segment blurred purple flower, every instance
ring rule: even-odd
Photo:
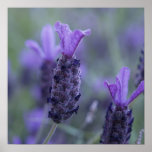
[[[132,26],[131,24],[121,36],[120,41],[122,42],[119,44],[123,44],[123,48],[125,44],[126,49],[127,48],[132,49],[134,50],[136,47],[136,51],[139,47],[143,47],[144,43],[144,27],[139,25],[135,25],[133,24]]]
[[[48,90],[51,85],[51,79],[52,71],[55,65],[55,60],[59,52],[60,48],[59,44],[57,47],[55,44],[55,37],[53,29],[51,26],[52,25],[47,24],[42,28],[41,35],[41,40],[42,48],[36,41],[32,40],[29,40],[25,41],[25,43],[26,47],[30,50],[23,50],[21,53],[20,57],[20,61],[23,67],[22,72],[21,78],[21,82],[25,85],[34,84],[39,82],[40,79],[40,84],[39,89],[36,89],[35,91],[35,87],[33,88],[32,93],[36,99],[37,101],[37,98],[41,100],[42,101],[41,99],[44,99],[46,101]],[[38,80],[34,79],[36,78],[35,74],[41,74],[37,77],[39,78]],[[40,73],[38,73],[39,71],[40,69]]]
[[[42,47],[40,47],[38,43],[36,41],[32,40],[27,40],[25,43],[26,46],[32,50],[36,52],[41,59],[45,59],[47,60],[54,61],[56,57],[57,56],[60,49],[60,47],[55,45],[55,39],[54,32],[51,26],[52,25],[47,24],[49,25],[44,26],[41,33],[41,39]]]
[[[116,105],[121,106],[126,106],[130,104],[134,99],[144,91],[144,81],[141,81],[141,82],[138,86],[137,88],[132,94],[129,99],[127,99],[128,89],[128,81],[130,77],[130,72],[129,68],[125,67],[123,67],[120,71],[118,75],[116,77],[116,83],[112,84],[108,84],[107,80],[105,83],[105,84],[108,88],[113,100]]]
[[[12,144],[21,144],[21,140],[18,136],[14,136],[12,140]]]
[[[65,55],[70,58],[72,57],[81,39],[85,36],[89,35],[92,32],[90,31],[92,30],[88,29],[84,31],[80,30],[75,30],[72,32],[67,24],[62,24],[62,23],[58,21],[57,23],[56,21],[55,28],[55,29],[59,36],[61,41],[60,43],[62,50],[63,48],[62,53]]]
[[[42,122],[42,120],[44,116],[42,115],[44,115],[43,110],[44,109],[37,108],[35,109],[33,109],[33,110],[29,112],[24,115],[25,124],[27,128],[27,130],[31,133],[35,134],[38,130],[39,129]]]

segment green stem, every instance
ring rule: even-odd
[[[50,130],[50,131],[47,136],[43,143],[43,144],[47,144],[50,140],[52,137],[57,127],[57,124],[53,122],[53,124]]]

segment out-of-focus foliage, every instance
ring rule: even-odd
[[[69,24],[71,29],[85,29],[89,28],[92,30],[92,34],[83,40],[77,49],[76,54],[81,61],[82,77],[80,105],[80,108],[77,115],[75,115],[69,120],[61,124],[58,128],[52,139],[52,143],[77,144],[87,144],[99,143],[99,140],[102,130],[107,107],[111,100],[109,93],[103,85],[104,80],[114,81],[115,76],[119,71],[121,67],[126,66],[131,69],[131,78],[129,82],[129,95],[135,88],[135,79],[134,79],[137,69],[137,65],[139,60],[140,52],[144,47],[144,9],[138,8],[90,8],[51,8],[43,9],[33,8],[29,9],[23,8],[8,8],[8,49],[9,71],[9,78],[10,84],[9,89],[8,112],[8,143],[35,143],[35,141],[42,142],[48,131],[52,122],[47,119],[47,110],[45,103],[41,103],[40,98],[39,93],[36,89],[36,83],[39,87],[38,81],[39,75],[39,71],[33,71],[32,76],[32,82],[23,83],[21,77],[27,78],[28,72],[23,72],[23,66],[20,61],[20,56],[21,52],[25,47],[24,42],[28,39],[33,39],[40,42],[40,33],[43,26],[47,24],[54,26],[55,22],[58,21]],[[140,95],[131,105],[135,119],[133,125],[133,129],[130,143],[135,144],[140,130],[144,127],[144,95]],[[85,124],[85,120],[89,111],[90,107],[95,100],[98,100],[98,105],[91,123]],[[59,39],[56,33],[57,44],[59,43]],[[145,143],[143,139],[141,143]]]

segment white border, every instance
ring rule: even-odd
[[[86,152],[84,151],[91,152],[128,152],[126,151],[133,152],[152,152],[152,141],[151,143],[152,137],[152,98],[151,100],[152,94],[152,71],[151,67],[152,63],[152,1],[150,0],[0,0],[0,152],[25,152],[29,151],[36,152],[75,152],[79,151]],[[143,145],[8,145],[7,142],[7,53],[7,40],[8,36],[7,23],[7,9],[10,7],[19,8],[30,7],[41,8],[41,7],[45,8],[58,7],[98,7],[102,8],[103,7],[130,7],[135,8],[139,7],[144,8],[145,12],[145,144]]]

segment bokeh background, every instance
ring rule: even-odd
[[[137,71],[137,67],[141,51],[144,47],[144,8],[44,8],[9,8],[8,11],[8,143],[19,144],[34,144],[36,140],[39,144],[43,141],[51,126],[52,122],[47,117],[46,107],[47,105],[41,101],[38,88],[39,84],[39,71],[37,67],[34,67],[32,62],[30,63],[31,58],[29,56],[29,62],[31,65],[32,70],[26,69],[26,65],[24,62],[24,57],[27,57],[26,53],[27,49],[24,44],[27,39],[32,39],[41,43],[40,40],[41,29],[47,24],[54,25],[57,20],[68,24],[72,30],[77,29],[85,29],[90,28],[92,32],[90,36],[84,38],[77,49],[76,54],[81,61],[82,77],[80,105],[80,108],[77,115],[73,115],[73,117],[60,125],[57,129],[51,141],[54,144],[98,144],[103,127],[106,110],[111,100],[108,90],[104,87],[103,83],[105,80],[114,81],[116,75],[123,66],[128,66],[131,70],[131,75],[129,83],[129,96],[135,88],[135,75]],[[130,106],[133,110],[134,119],[132,135],[130,140],[130,144],[135,144],[140,131],[144,126],[144,96],[142,93]],[[57,45],[59,42],[58,34],[56,34]],[[142,139],[142,144],[144,143],[144,139]]]

